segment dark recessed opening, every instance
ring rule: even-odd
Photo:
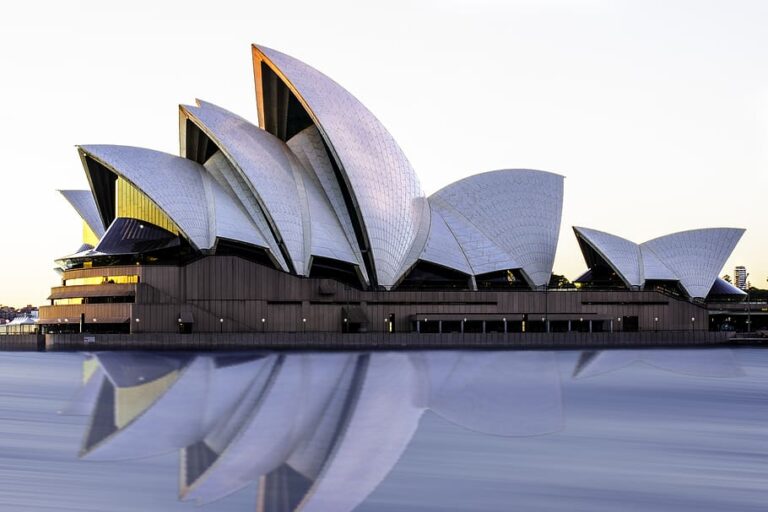
[[[362,285],[356,266],[350,263],[328,258],[313,256],[309,274],[309,278],[326,279],[332,279],[357,289],[361,289]]]
[[[422,290],[427,289],[466,290],[470,290],[470,276],[464,273],[439,265],[424,261],[419,261],[395,289],[400,290]]]
[[[278,269],[278,266],[266,249],[260,247],[256,247],[248,244],[223,239],[219,239],[216,248],[216,255],[223,256],[234,256],[274,269]]]
[[[115,184],[118,176],[106,167],[87,155],[84,158],[90,183],[97,206],[100,215],[104,226],[109,226],[114,221],[116,214],[116,203]]]
[[[518,269],[507,269],[478,275],[475,277],[478,290],[507,290],[512,289],[529,290],[530,288],[526,280]]]
[[[300,102],[287,86],[265,62],[261,63],[263,103],[265,130],[286,142],[295,135],[314,123]]]

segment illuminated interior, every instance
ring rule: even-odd
[[[116,180],[116,217],[131,218],[147,222],[164,229],[178,236],[180,231],[176,224],[142,192],[132,184],[121,177]]]
[[[115,276],[101,276],[85,277],[68,279],[64,281],[64,286],[96,285],[101,284],[135,284],[139,283],[139,275],[117,275]]]
[[[88,225],[85,221],[83,221],[82,238],[82,243],[87,244],[93,247],[98,246],[99,238]]]

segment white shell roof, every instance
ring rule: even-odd
[[[142,148],[108,145],[88,145],[80,147],[86,154],[136,186],[176,223],[193,245],[201,249],[210,248],[212,244],[208,226],[207,209],[200,206],[207,204],[199,164],[167,153]]]
[[[734,228],[706,228],[675,233],[657,238],[646,242],[641,245],[649,249],[665,263],[679,278],[681,284],[692,297],[706,297],[720,272],[745,230]]]
[[[59,190],[64,197],[78,213],[83,220],[99,239],[104,235],[105,231],[94,197],[90,190]]]
[[[347,239],[340,222],[336,215],[317,178],[312,172],[308,171],[301,177],[299,191],[307,205],[306,230],[310,236],[310,255],[315,256],[320,256],[354,264],[364,268],[363,264],[356,255]]]
[[[510,255],[485,234],[479,230],[467,219],[450,205],[440,198],[433,195],[429,200],[432,210],[443,218],[467,259],[474,275],[478,275],[500,270],[519,268],[520,264]],[[421,257],[425,259],[432,258],[436,250],[430,249],[429,253]]]
[[[307,216],[306,207],[299,199],[297,191],[296,174],[301,172],[301,165],[286,145],[274,136],[233,113],[206,102],[200,102],[198,107],[182,106],[182,110],[211,138],[245,180],[246,184],[261,207],[262,214],[269,220],[273,233],[283,241],[297,273],[303,274],[308,256],[305,252],[305,238],[303,218]]]
[[[404,267],[415,243],[426,241],[426,234],[419,232],[428,229],[429,209],[427,203],[414,200],[424,196],[416,174],[403,152],[391,135],[369,110],[351,94],[324,74],[294,58],[263,46],[254,46],[254,50],[286,83],[304,105],[326,142],[348,184],[360,218],[363,222],[372,253],[379,285],[390,287],[395,284]]]
[[[467,258],[454,234],[448,226],[443,216],[437,207],[432,207],[431,218],[431,225],[426,245],[420,259],[457,270],[471,275],[474,273]]]
[[[217,237],[250,243],[265,247],[264,238],[233,198],[214,180],[209,178],[204,167],[190,160],[148,149],[123,146],[89,145],[80,148],[84,153],[135,185],[165,213],[169,216],[193,245],[200,249],[211,249]]]
[[[641,256],[642,266],[642,271],[644,280],[678,280],[678,278],[673,271],[663,263],[654,252],[647,247],[641,244],[639,247]]]
[[[597,230],[580,227],[574,227],[575,232],[594,249],[620,276],[628,287],[639,287],[643,284],[640,249],[638,245],[621,237]]]
[[[464,239],[482,236],[480,243],[487,245],[489,241],[500,249],[503,254],[489,259],[499,261],[506,260],[514,264],[502,268],[520,268],[533,286],[542,286],[547,284],[550,278],[558,240],[562,210],[563,190],[563,177],[549,172],[522,169],[492,171],[468,177],[445,187],[430,197],[430,204],[438,207],[463,249],[476,273],[488,272],[486,265],[477,265],[472,256],[475,247],[468,247]],[[479,242],[471,241],[473,246]],[[497,267],[490,270],[502,270]]]
[[[354,231],[353,225],[344,201],[340,186],[335,176],[331,161],[328,156],[321,135],[314,125],[305,129],[288,140],[287,144],[307,170],[312,171],[316,179],[332,209],[343,232],[347,245],[354,255],[356,262],[367,283],[367,274]],[[333,243],[344,243],[339,240]],[[346,248],[341,250],[346,252]]]
[[[268,222],[256,200],[251,193],[247,184],[234,169],[227,158],[221,151],[217,151],[202,165],[211,177],[230,195],[238,202],[245,212],[249,222],[253,224],[260,237],[266,241],[264,247],[268,247],[282,270],[288,270],[287,266],[276,240],[272,235]]]
[[[212,226],[215,230],[216,237],[246,243],[260,247],[269,247],[267,240],[238,202],[233,199],[210,175],[203,175],[206,191],[210,194],[209,211],[213,219]]]
[[[686,231],[666,235],[646,242],[639,245],[619,237],[595,230],[577,227],[575,232],[586,241],[614,268],[622,274],[626,281],[634,285],[643,286],[647,280],[678,280],[690,297],[703,298],[707,296],[725,263],[743,234],[745,230],[737,228],[709,228]]]

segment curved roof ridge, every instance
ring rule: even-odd
[[[718,276],[730,255],[745,231],[741,228],[700,228],[673,233],[644,242],[642,246],[647,247],[668,267],[679,277],[681,285],[691,297],[704,298],[708,295]]]
[[[371,280],[386,288],[395,284],[408,257],[415,252],[414,243],[426,242],[426,234],[419,232],[430,225],[421,218],[430,214],[427,203],[417,203],[414,199],[425,196],[415,172],[404,153],[392,136],[375,116],[353,95],[323,73],[290,56],[263,46],[253,45],[253,54],[261,126],[271,125],[265,121],[272,111],[264,107],[266,103],[261,65],[265,65],[294,96],[319,131],[338,167],[341,184],[350,196],[351,214],[358,225],[362,255],[369,254],[366,262]]]
[[[501,247],[483,231],[479,229],[462,213],[456,210],[452,205],[441,198],[433,195],[429,199],[430,204],[436,207],[449,229],[456,239],[469,263],[474,275],[478,275],[495,271],[521,267],[515,258]],[[483,247],[478,245],[477,236],[481,238],[480,242],[495,251],[496,257],[485,252]],[[469,229],[460,229],[456,221],[465,224]],[[453,221],[446,214],[454,216]],[[481,254],[474,254],[478,249]],[[503,255],[500,259],[498,255]]]
[[[743,233],[746,232],[746,228],[723,226],[714,226],[716,227],[693,228],[677,231],[658,236],[648,240],[642,243],[641,245],[647,244],[654,241],[680,235],[691,233],[715,231],[739,231]]]
[[[434,207],[430,203],[431,213],[431,223],[429,235],[424,248],[418,259],[431,262],[461,271],[470,275],[474,275],[469,259],[462,246],[441,213]],[[443,240],[447,233],[448,240]]]
[[[57,190],[69,203],[75,209],[82,219],[99,239],[105,234],[105,227],[100,217],[95,199],[91,190],[78,190],[66,189],[68,190]]]
[[[650,247],[639,244],[638,246],[640,250],[642,278],[644,283],[648,279],[655,280],[679,280],[679,278],[653,251]]]
[[[533,170],[503,169],[470,176],[448,185],[433,194],[430,199],[437,197],[461,213],[478,230],[490,239],[519,264],[520,269],[532,287],[544,286],[549,282],[556,252],[562,215],[563,177],[554,173]]]
[[[606,232],[594,229],[574,226],[574,230],[580,238],[586,242],[620,277],[627,287],[639,287],[643,286],[642,271],[642,262],[639,245],[625,238]]]
[[[567,176],[557,173],[543,170],[526,168],[498,168],[500,169],[495,169],[472,174],[447,184],[437,190],[429,195],[435,195],[443,190],[455,185],[471,179],[493,174],[498,173],[514,172],[527,173],[532,173],[544,175],[549,175],[565,179]]]
[[[741,228],[700,228],[671,233],[637,244],[616,235],[588,228],[574,227],[575,234],[599,254],[622,278],[629,285],[645,286],[647,280],[676,280],[691,298],[706,298],[716,281],[719,274],[745,230]],[[630,245],[637,256],[638,281],[628,280],[627,269],[635,264],[629,252]]]
[[[215,178],[208,173],[204,166],[193,161],[170,154],[148,149],[125,146],[90,145],[80,147],[81,152],[86,156],[95,160],[134,185],[174,222],[182,232],[198,249],[205,250],[213,248],[220,237],[265,248],[270,248],[261,232],[236,201]]]
[[[199,249],[209,249],[210,237],[208,226],[207,210],[199,208],[205,201],[205,197],[199,164],[164,152],[138,147],[114,145],[87,145],[78,147],[82,154],[93,159],[116,174],[121,176],[140,190],[179,227],[192,244]],[[169,183],[175,184],[173,188],[168,186]]]
[[[306,128],[289,139],[286,144],[302,164],[305,171],[305,179],[310,180],[313,188],[322,199],[317,199],[325,203],[338,224],[341,231],[339,239],[334,245],[348,246],[348,250],[352,252],[354,259],[350,261],[346,259],[340,259],[357,265],[364,282],[369,282],[365,264],[357,241],[351,219],[330,161],[317,128],[313,125]],[[335,247],[334,251],[340,250],[346,254],[347,247]]]
[[[246,185],[258,204],[281,251],[285,252],[290,259],[291,266],[299,275],[304,275],[308,257],[304,231],[307,213],[301,202],[296,177],[296,168],[302,165],[287,146],[280,140],[241,117],[211,103],[198,100],[199,107],[181,106],[182,110],[214,143],[227,158],[232,166],[245,180]]]

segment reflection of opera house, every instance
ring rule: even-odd
[[[745,373],[730,349],[682,350],[593,350],[557,358],[554,351],[430,351],[239,354],[211,354],[104,352],[86,357],[82,386],[62,413],[88,417],[79,456],[85,461],[124,461],[178,452],[180,467],[179,498],[207,504],[258,483],[256,510],[263,512],[316,511],[344,512],[353,510],[382,484],[417,436],[423,418],[428,411],[476,436],[527,437],[557,435],[584,421],[576,411],[581,407],[574,382],[596,379],[640,365],[648,366],[655,391],[658,373],[673,373],[680,377],[739,378]],[[609,406],[610,414],[625,414],[641,406],[630,373],[623,386],[608,385],[611,391],[607,396],[596,386],[584,390],[585,394],[621,398]],[[528,471],[524,445],[515,445],[521,452],[508,452],[504,471]],[[600,409],[590,409],[589,420],[601,423]],[[469,446],[453,435],[447,438],[464,450]],[[486,481],[471,477],[481,492],[486,492]],[[552,437],[550,447],[559,446],[565,439]],[[669,401],[659,405],[668,414]],[[589,472],[589,460],[580,467]],[[431,461],[437,453],[426,451]],[[547,448],[547,458],[556,448]]]
[[[197,105],[179,107],[180,156],[135,147],[92,145],[78,147],[91,190],[61,192],[84,219],[84,242],[78,251],[57,261],[63,272],[61,285],[52,289],[50,305],[40,308],[40,321],[49,333],[168,332],[421,332],[492,332],[705,330],[711,326],[706,300],[739,297],[741,293],[716,277],[742,234],[742,230],[722,228],[686,231],[638,244],[599,231],[575,228],[589,271],[578,280],[579,291],[547,293],[560,227],[563,192],[563,176],[534,170],[503,170],[474,175],[426,197],[409,162],[387,130],[358,100],[331,79],[298,60],[268,48],[252,48],[260,127],[212,104],[200,101]]]
[[[553,351],[502,352],[415,351],[411,352],[270,354],[260,357],[229,355],[169,355],[116,352],[100,353],[85,361],[84,385],[63,413],[90,417],[79,456],[88,461],[115,461],[137,459],[177,451],[180,455],[180,498],[209,504],[258,481],[258,511],[351,511],[379,486],[408,447],[425,412],[429,410],[452,423],[478,433],[510,437],[553,434],[564,428],[560,380]]]

